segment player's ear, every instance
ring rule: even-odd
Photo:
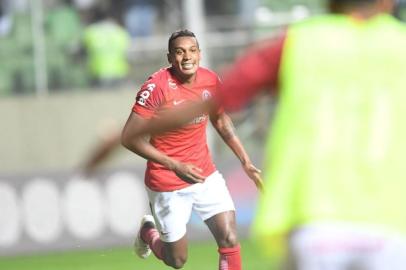
[[[168,63],[172,64],[170,63],[172,63],[171,59],[171,55],[169,51],[167,54],[167,59]]]

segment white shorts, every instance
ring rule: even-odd
[[[316,224],[303,227],[294,232],[289,239],[289,249],[290,249],[287,269],[291,270],[350,270],[354,269],[367,270],[402,270],[406,269],[406,241],[405,236],[385,231],[380,228],[350,224]]]
[[[197,183],[179,190],[168,192],[156,192],[147,188],[147,191],[151,207],[151,210],[156,222],[157,228],[160,232],[161,240],[165,242],[173,242],[182,238],[186,233],[186,226],[191,216],[192,210],[199,215],[203,221],[208,219],[219,213],[235,210],[234,204],[228,190],[223,176],[217,171],[206,178],[205,183]]]

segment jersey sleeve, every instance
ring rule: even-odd
[[[223,106],[219,101],[218,103],[217,98],[219,95],[219,90],[221,86],[222,88],[222,83],[221,79],[217,76],[215,92],[214,94],[216,105],[217,103],[217,112],[215,113],[219,114],[223,113],[225,111]]]
[[[151,78],[145,82],[141,87],[136,96],[135,102],[131,110],[136,113],[142,117],[148,119],[154,116],[155,113],[162,104],[164,99],[164,95],[157,81]]]
[[[219,89],[218,103],[222,104],[226,111],[235,111],[246,105],[248,101],[252,99],[257,93],[266,88],[272,89],[276,88],[283,46],[286,34],[284,34],[279,37],[266,42],[250,49],[242,56],[227,70],[222,74],[223,82]]]

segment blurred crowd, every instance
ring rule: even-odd
[[[182,9],[184,0],[22,0],[0,0],[0,55],[2,62],[0,69],[0,97],[18,94],[33,94],[39,86],[38,81],[41,74],[49,91],[96,89],[110,89],[131,81],[144,80],[143,74],[147,74],[164,62],[142,52],[135,54],[133,49],[142,43],[144,47],[165,47],[167,33],[185,26]],[[217,32],[233,30],[251,32],[259,29],[259,21],[277,17],[276,11],[296,5],[322,10],[324,0],[298,0],[286,1],[264,0],[227,0],[223,1],[203,0],[207,31]],[[229,50],[218,53],[224,56],[230,54],[230,60],[234,57],[235,51]],[[152,39],[142,42],[137,41],[160,35],[165,38],[156,40]],[[406,17],[404,8],[397,11],[399,17]],[[148,69],[147,65],[156,65]],[[262,7],[269,7],[268,12]],[[161,56],[162,52],[154,54]],[[217,60],[225,62],[223,58]],[[297,12],[304,10],[299,8]]]
[[[5,96],[12,94],[34,93],[36,78],[39,68],[43,68],[46,75],[47,86],[52,92],[67,89],[85,89],[90,87],[107,88],[129,81],[131,65],[128,59],[129,49],[136,44],[136,39],[167,33],[183,27],[182,14],[182,0],[73,0],[0,0],[0,55],[3,64],[0,68],[0,95]],[[257,5],[257,1],[215,1],[209,0],[204,2],[206,13],[211,14],[236,14],[243,10],[252,10]],[[42,66],[36,56],[40,50],[45,55]]]
[[[92,85],[109,86],[126,79],[129,70],[126,54],[131,42],[131,37],[152,35],[159,12],[157,1],[124,0],[120,1],[107,1],[85,0],[57,0],[31,1],[21,0],[17,1],[3,0],[0,7],[0,33],[1,37],[0,52],[4,64],[0,71],[1,90],[2,94],[29,92],[34,90],[35,65],[34,50],[38,49],[38,44],[35,44],[35,37],[43,33],[43,47],[45,51],[46,71],[48,79],[48,87],[53,90],[79,88],[87,87]],[[36,29],[34,20],[39,13],[43,15],[39,18],[42,29]]]

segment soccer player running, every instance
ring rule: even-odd
[[[236,270],[241,269],[240,247],[237,237],[234,205],[222,176],[216,169],[211,158],[206,140],[206,126],[209,119],[226,144],[231,148],[241,162],[243,169],[259,188],[261,187],[260,171],[254,166],[235,133],[230,119],[220,108],[209,114],[205,111],[188,123],[177,129],[160,135],[151,135],[149,140],[144,136],[137,135],[140,129],[149,119],[163,115],[172,108],[182,106],[187,103],[209,99],[215,94],[220,83],[218,76],[212,71],[199,66],[201,54],[195,34],[187,30],[181,30],[173,33],[169,39],[167,56],[170,66],[162,69],[151,75],[138,92],[134,106],[122,133],[122,143],[126,148],[148,160],[145,176],[145,182],[153,217],[149,215],[144,216],[135,244],[136,254],[145,259],[151,251],[166,264],[174,268],[181,268],[187,260],[187,248],[186,225],[193,209],[204,221],[217,241],[219,256],[219,270]]]
[[[241,57],[223,77],[223,83],[219,90],[219,102],[227,111],[240,108],[263,88],[277,88],[278,102],[269,142],[265,149],[264,192],[260,198],[253,226],[253,231],[264,251],[274,258],[283,251],[287,259],[287,269],[304,270],[349,269],[376,270],[380,269],[401,270],[406,269],[406,213],[401,206],[406,204],[406,173],[403,156],[406,151],[406,105],[406,26],[391,16],[395,0],[329,0],[332,14],[317,16],[290,26],[282,36],[254,48]],[[210,106],[210,101],[167,114],[168,118],[156,123],[170,126],[169,122],[180,123],[203,108]],[[158,131],[162,127],[152,125],[143,129]]]

